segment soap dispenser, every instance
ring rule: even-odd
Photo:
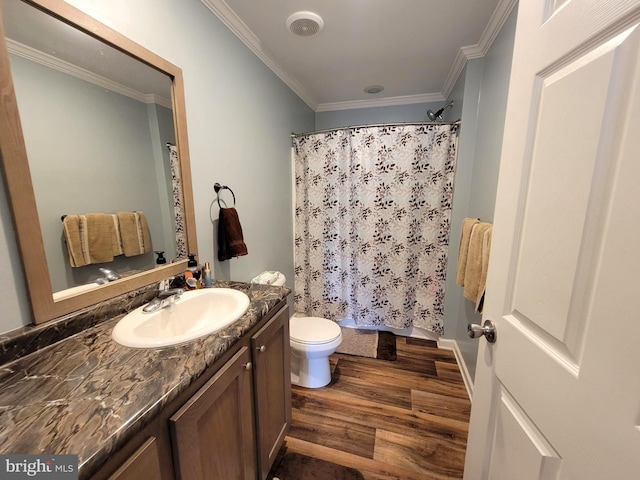
[[[190,271],[192,271],[192,268],[197,268],[196,254],[192,253],[188,254],[188,261],[187,266]]]
[[[201,273],[200,269],[198,268],[198,264],[196,258],[195,259],[196,255],[197,254],[191,253],[187,255],[189,259],[187,265],[187,269],[197,281],[198,280],[200,279]]]
[[[164,256],[164,251],[154,251],[154,252],[157,256],[156,260],[156,264],[158,265],[167,264],[166,259]]]

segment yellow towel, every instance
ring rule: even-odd
[[[82,246],[80,238],[80,223],[79,215],[68,215],[63,218],[63,228],[71,267],[78,267],[87,265],[82,252]]]
[[[116,215],[118,219],[121,245],[123,253],[127,256],[135,255],[136,249],[139,249],[137,230],[134,212],[118,212]]]
[[[148,253],[151,249],[151,243],[150,234],[145,214],[141,211],[136,211],[136,224],[138,232],[138,236],[141,253]]]
[[[493,226],[486,222],[481,222],[473,226],[470,237],[464,279],[464,297],[472,302],[476,303],[479,297],[479,292],[484,290],[484,286],[481,285],[482,275],[484,233]]]
[[[120,226],[117,214],[110,214],[114,225],[114,234],[115,232],[114,241],[114,256],[124,255],[122,244],[120,230]]]
[[[138,255],[149,252],[151,248],[150,236],[145,216],[143,212],[118,212],[117,214],[119,225],[121,244],[124,255],[128,257]]]
[[[475,218],[466,218],[463,220],[460,241],[458,259],[456,284],[459,286],[464,286],[464,280],[468,254],[471,232],[474,226],[479,223],[479,220]]]
[[[478,291],[475,303],[476,303],[475,312],[482,313],[483,309],[485,292],[490,253],[493,227],[489,227],[485,232],[483,236],[482,256],[481,265],[481,274]]]
[[[117,240],[112,215],[97,213],[91,213],[82,215],[67,215],[63,220],[63,225],[71,267],[78,267],[90,264],[109,262],[113,261]]]

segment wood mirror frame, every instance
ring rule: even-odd
[[[11,73],[3,23],[0,20],[0,156],[8,199],[13,213],[13,220],[31,304],[34,323],[38,324],[70,313],[185,271],[187,259],[132,275],[106,284],[96,289],[59,300],[54,301],[32,181]],[[61,0],[21,0],[26,3],[105,43],[169,76],[172,80],[172,102],[175,134],[181,172],[185,231],[188,252],[197,253],[197,246],[193,198],[187,136],[183,78],[181,69]]]

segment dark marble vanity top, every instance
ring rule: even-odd
[[[122,346],[112,340],[111,333],[122,314],[99,323],[53,344],[0,367],[0,453],[65,454],[79,454],[80,478],[88,478],[114,451],[158,414],[167,403],[174,399],[282,300],[291,292],[288,288],[232,282],[216,281],[213,286],[235,288],[245,292],[252,301],[245,315],[222,331],[182,345],[157,349],[135,349]]]

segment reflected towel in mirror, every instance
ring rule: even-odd
[[[95,263],[112,262],[114,255],[118,255],[119,241],[113,215],[98,213],[92,213],[81,215],[67,215],[63,220],[63,228],[68,250],[71,267],[78,267]]]
[[[119,212],[116,214],[118,219],[122,249],[123,254],[128,257],[148,253],[151,249],[151,240],[146,218],[143,212],[139,211],[131,212]]]

